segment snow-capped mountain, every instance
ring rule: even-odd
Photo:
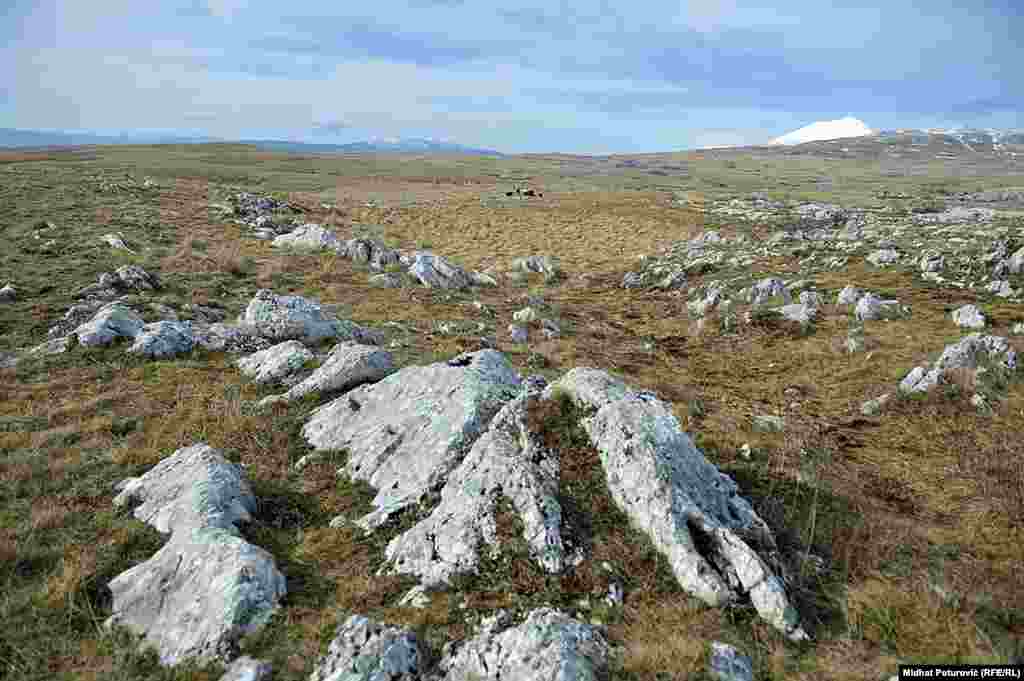
[[[791,145],[814,141],[867,136],[874,133],[863,121],[853,117],[846,117],[840,119],[816,122],[776,138],[769,142],[770,145]]]

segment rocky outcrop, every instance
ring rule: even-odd
[[[762,617],[793,640],[808,638],[790,604],[782,581],[744,537],[751,537],[770,556],[776,546],[770,529],[739,494],[736,484],[707,461],[678,423],[670,407],[649,393],[637,393],[602,370],[579,368],[571,370],[550,388],[568,391],[574,401],[591,414],[581,422],[602,459],[612,498],[667,559],[681,587],[711,605],[722,605],[747,596]]]
[[[265,625],[285,593],[285,580],[270,554],[240,537],[237,525],[249,521],[257,503],[239,466],[227,462],[219,452],[202,443],[175,452],[141,477],[119,482],[115,506],[132,507],[134,516],[171,538],[152,558],[115,577],[108,585],[112,596],[112,613],[105,625],[123,625],[144,635],[146,642],[156,647],[163,665],[173,665],[190,658],[227,660],[234,656],[238,638]]]

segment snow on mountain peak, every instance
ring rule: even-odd
[[[874,133],[863,121],[849,116],[844,118],[827,121],[818,121],[774,139],[768,144],[773,145],[790,145],[813,141],[817,141],[870,135]]]

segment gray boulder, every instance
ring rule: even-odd
[[[112,502],[118,507],[132,506],[135,518],[150,525],[163,534],[171,533],[175,528],[211,525],[229,530],[239,523],[249,522],[256,507],[256,500],[240,467],[227,461],[219,451],[203,443],[179,449],[140,477],[126,479],[115,485],[119,493]]]
[[[314,358],[313,353],[298,341],[289,340],[248,356],[238,359],[235,364],[243,374],[258,384],[265,384],[279,382],[286,382],[288,378],[293,376],[302,369],[306,362]]]
[[[958,326],[966,328],[983,328],[986,324],[986,319],[984,315],[978,307],[969,303],[955,310],[951,314],[953,320]]]
[[[780,307],[776,309],[785,319],[803,324],[810,324],[815,320],[818,314],[818,307],[814,305],[809,305],[802,302],[797,304],[791,304]]]
[[[837,305],[849,305],[856,304],[857,302],[864,293],[861,289],[848,285],[842,289],[838,296],[837,301]]]
[[[416,252],[408,271],[413,276],[426,288],[460,289],[469,287],[472,282],[471,277],[462,269],[441,257],[429,252]]]
[[[665,555],[682,588],[711,605],[723,605],[747,595],[762,618],[796,641],[807,638],[787,597],[782,582],[742,536],[772,552],[776,541],[765,523],[739,493],[736,484],[708,461],[681,427],[670,407],[650,393],[635,393],[622,382],[601,370],[576,368],[548,389],[565,389],[576,402],[592,413],[581,423],[599,453],[613,499],[637,528],[646,533],[660,552]]]
[[[156,647],[163,665],[174,665],[188,658],[227,660],[235,655],[238,638],[265,625],[285,593],[285,580],[268,552],[241,539],[236,524],[249,521],[257,503],[239,466],[226,461],[219,452],[202,443],[178,450],[141,477],[124,480],[116,486],[115,506],[133,506],[133,515],[162,533],[171,533],[170,539],[152,558],[115,577],[108,585],[112,596],[112,615],[104,622],[107,627],[120,624],[144,635],[146,642]]]
[[[72,331],[77,337],[80,344],[87,346],[108,345],[118,338],[134,338],[141,333],[145,323],[141,317],[131,309],[121,303],[111,303],[100,308],[91,320]]]
[[[929,251],[922,255],[919,261],[919,268],[922,273],[941,272],[945,265],[945,261],[942,254],[934,251]]]
[[[326,339],[350,340],[363,343],[375,344],[380,341],[379,335],[348,320],[341,320],[325,313],[319,303],[299,296],[278,296],[266,289],[261,289],[250,302],[239,321],[254,326],[260,335],[270,340],[281,341],[293,339],[313,344]]]
[[[711,643],[711,653],[708,671],[710,676],[718,681],[753,681],[753,664],[751,658],[741,653],[733,646],[716,641]]]
[[[897,319],[909,315],[909,308],[900,305],[898,300],[884,300],[872,293],[867,293],[858,299],[855,309],[855,318],[860,321],[884,319]]]
[[[529,337],[528,330],[526,326],[518,324],[509,324],[508,329],[509,337],[512,343],[520,344],[528,342]]]
[[[0,302],[10,302],[17,299],[17,290],[9,283],[2,288],[0,288]]]
[[[546,278],[553,279],[561,275],[561,269],[558,261],[550,256],[544,255],[534,255],[515,259],[512,264],[512,270],[527,273],[536,273],[543,274]]]
[[[420,681],[424,659],[416,634],[409,629],[384,625],[360,615],[353,615],[340,625],[326,655],[320,660],[308,681]]]
[[[218,681],[270,681],[272,674],[272,666],[270,663],[252,658],[248,656],[243,656],[238,658],[228,666],[223,674]]]
[[[377,270],[385,269],[388,265],[400,264],[400,254],[395,250],[388,247],[380,240],[364,238],[355,238],[343,243],[336,249],[339,254],[356,262],[364,263]]]
[[[527,379],[522,393],[502,408],[459,466],[449,475],[438,505],[428,517],[389,543],[385,553],[394,573],[416,575],[424,586],[431,587],[447,582],[452,575],[476,571],[480,551],[486,544],[493,555],[501,550],[496,533],[495,506],[502,497],[510,501],[523,523],[524,541],[529,545],[533,559],[550,573],[560,573],[570,562],[561,532],[561,507],[558,501],[559,465],[557,454],[545,448],[526,426],[527,406],[539,400],[546,383],[540,376]]]
[[[609,645],[599,629],[579,621],[551,608],[544,607],[533,611],[519,626],[509,626],[511,617],[503,611],[483,621],[478,634],[444,656],[438,665],[445,681],[498,681],[508,679],[520,681],[597,681],[608,677]]]
[[[340,242],[333,232],[315,223],[307,223],[296,228],[291,232],[275,237],[272,242],[272,247],[308,251],[336,250]]]
[[[898,262],[900,256],[898,251],[892,248],[885,248],[877,250],[866,256],[866,260],[872,264],[880,267]]]
[[[747,295],[747,302],[756,305],[760,305],[774,297],[779,296],[787,303],[791,303],[792,299],[791,294],[781,279],[773,278],[767,278],[757,282],[752,286]]]
[[[123,235],[119,233],[110,233],[102,236],[101,240],[112,247],[119,250],[123,250],[134,253],[125,243]]]
[[[154,358],[172,357],[189,352],[196,345],[190,322],[160,321],[154,323],[146,324],[135,338],[134,343],[128,348],[128,352]]]
[[[1009,345],[1006,338],[978,333],[973,333],[946,347],[940,357],[930,368],[922,366],[915,367],[899,384],[899,389],[904,393],[926,392],[940,383],[945,372],[955,369],[964,369],[973,370],[977,375],[979,366],[985,363],[990,363],[1007,370],[1016,370],[1016,353]]]
[[[228,660],[236,654],[238,639],[266,624],[286,590],[284,577],[276,568],[273,557],[266,551],[219,527],[208,525],[197,528],[176,530],[168,541],[152,558],[115,577],[108,585],[112,596],[112,614],[105,622],[105,626],[121,625],[143,634],[147,643],[156,647],[162,665],[172,666],[190,658]]]
[[[324,392],[346,390],[363,383],[379,381],[394,371],[393,357],[390,353],[375,346],[368,346],[350,342],[342,342],[332,348],[326,360],[309,377],[295,385],[282,395],[267,397],[258,404],[262,407],[277,402],[293,402],[314,391]]]
[[[207,350],[217,352],[226,352],[234,354],[245,353],[254,353],[271,347],[272,342],[263,337],[254,325],[232,325],[220,323],[212,324],[192,324],[192,331],[196,344]]]
[[[417,501],[432,487],[439,484],[461,461],[501,407],[519,392],[520,378],[505,357],[492,349],[482,351],[462,354],[451,360],[422,367],[407,367],[392,374],[375,384],[359,387],[316,410],[302,429],[304,439],[317,450],[347,448],[350,454],[346,466],[338,472],[368,482],[379,490],[373,502],[375,510],[358,521],[364,529],[371,530],[386,522],[390,515]]]

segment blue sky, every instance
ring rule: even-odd
[[[876,129],[941,126],[1024,127],[1024,4],[1017,0],[954,2],[946,0],[892,0],[872,6],[850,1],[613,0],[375,0],[368,2],[193,0],[140,2],[127,0],[0,1],[0,127],[101,131],[162,130],[235,138],[264,137],[338,143],[385,137],[430,137],[509,152],[628,153],[762,142],[815,121],[853,115]]]

